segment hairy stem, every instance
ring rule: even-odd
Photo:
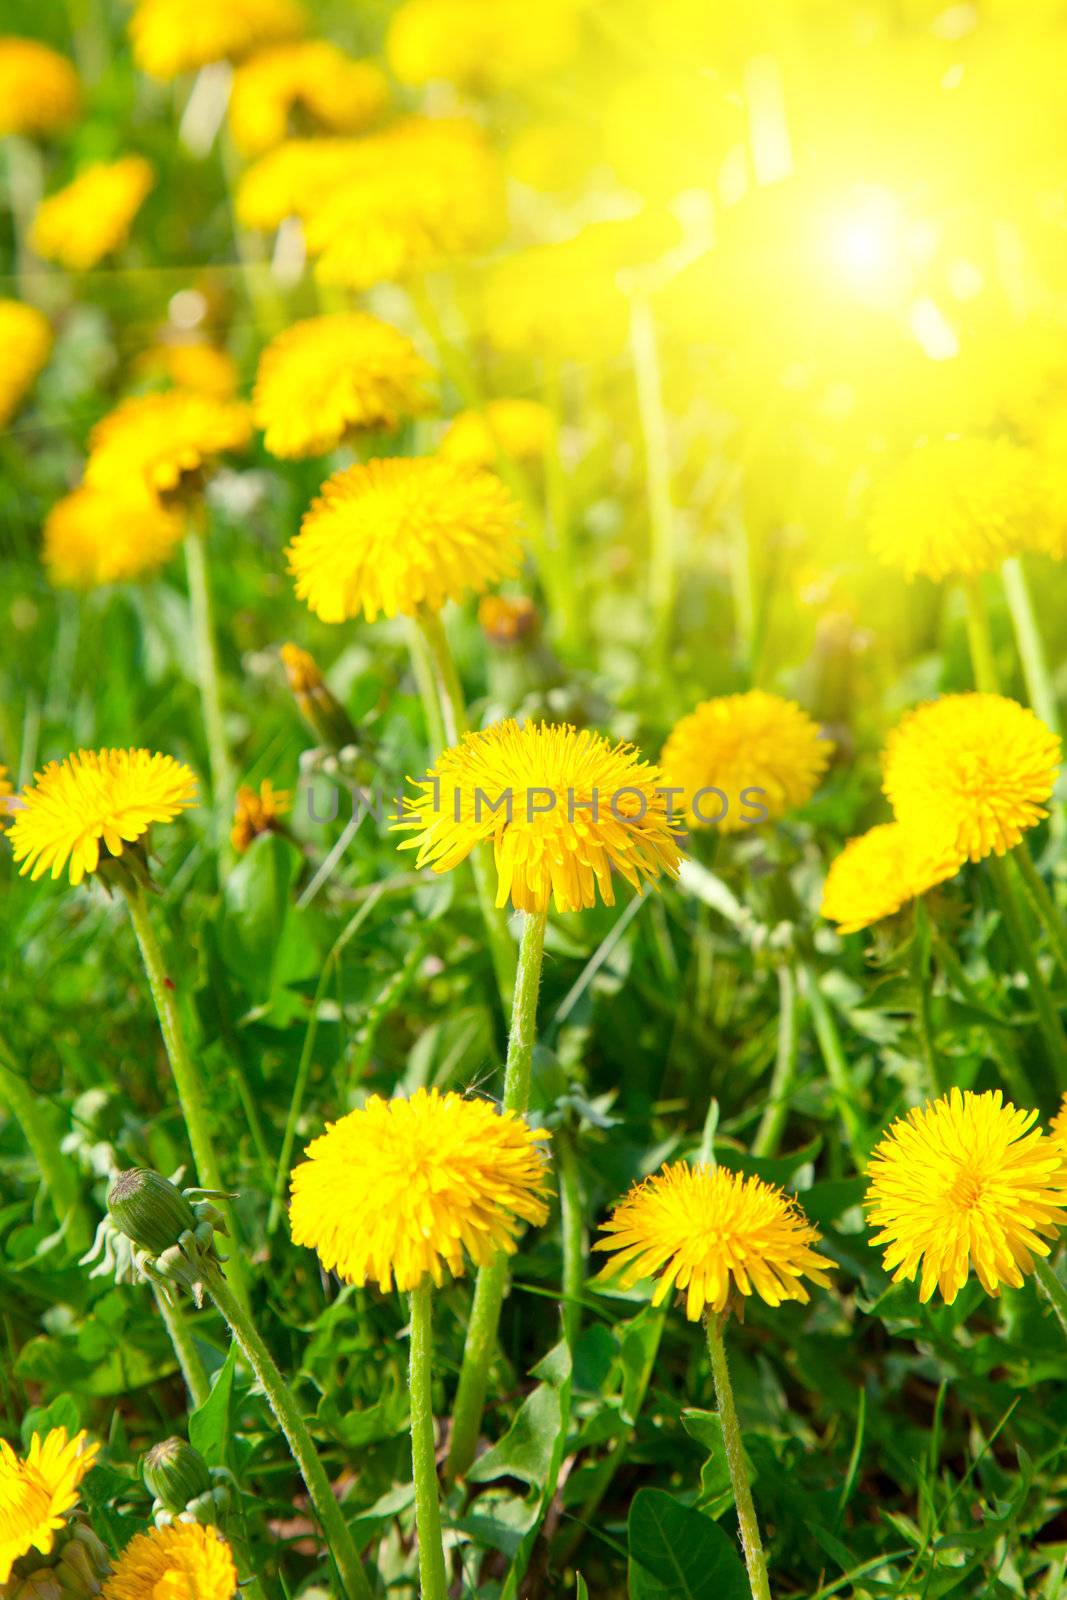
[[[738,1421],[722,1332],[722,1318],[710,1311],[706,1318],[707,1341],[720,1420],[751,1592],[752,1600],[770,1600],[768,1572],[745,1462],[741,1430]]]
[[[430,1282],[425,1281],[410,1294],[409,1393],[413,1474],[419,1554],[419,1566],[422,1600],[447,1600],[448,1585],[443,1543],[436,1461],[435,1432],[432,1402],[432,1292]]]

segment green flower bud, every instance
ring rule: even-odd
[[[196,1231],[197,1219],[189,1202],[175,1186],[156,1172],[136,1168],[120,1173],[108,1194],[108,1208],[113,1221],[120,1231],[152,1256],[159,1256],[177,1244],[184,1233]]]
[[[211,1477],[206,1463],[198,1451],[180,1437],[173,1436],[149,1450],[143,1464],[143,1479],[148,1490],[165,1509],[173,1513],[183,1512],[189,1503],[210,1492],[213,1486]]]
[[[82,1517],[76,1515],[59,1535],[49,1558],[43,1558],[35,1553],[15,1563],[10,1584],[1,1590],[5,1600],[93,1600],[102,1593],[103,1584],[110,1571],[110,1561],[105,1547]]]

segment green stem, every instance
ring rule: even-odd
[[[158,1285],[153,1284],[153,1291],[157,1306],[168,1333],[193,1406],[197,1409],[206,1402],[210,1393],[210,1383],[180,1303],[171,1301]]]
[[[410,1294],[409,1390],[412,1456],[421,1592],[422,1600],[447,1600],[448,1584],[442,1533],[432,1397],[432,1292],[430,1282],[425,1281]]]
[[[742,1436],[737,1416],[722,1332],[722,1318],[710,1312],[706,1318],[707,1341],[719,1414],[740,1532],[748,1573],[752,1600],[771,1600],[767,1567],[745,1462]]]
[[[675,517],[671,485],[669,437],[663,398],[655,326],[648,303],[642,296],[633,300],[631,311],[631,347],[645,457],[651,541],[649,583],[652,618],[653,661],[664,664],[670,640],[677,581],[676,570],[677,551]]]
[[[929,968],[930,940],[929,921],[923,900],[920,896],[914,903],[914,932],[911,947],[911,977],[914,990],[915,1017],[922,1055],[927,1074],[929,1091],[935,1099],[944,1094],[946,1087],[935,1047],[930,1000],[930,972]]]
[[[1064,1333],[1067,1334],[1067,1291],[1061,1283],[1049,1261],[1041,1256],[1035,1256],[1035,1275],[1040,1287],[1051,1304]]]
[[[1017,893],[1013,877],[1003,857],[990,855],[987,859],[1004,919],[1020,966],[1028,979],[1030,996],[1049,1055],[1056,1093],[1067,1093],[1067,1041],[1055,1007],[1043,979],[1032,949],[1031,938]]]
[[[218,811],[226,812],[231,805],[235,788],[233,767],[226,735],[222,707],[220,681],[206,560],[206,537],[197,528],[191,528],[184,540],[195,664],[210,765],[213,800]]]
[[[439,613],[422,610],[416,618],[414,627],[420,637],[420,647],[413,651],[413,662],[432,737],[444,741],[433,751],[436,757],[444,747],[457,745],[468,729],[466,703],[445,629]],[[509,932],[506,911],[495,903],[492,863],[485,844],[476,846],[469,857],[501,1002],[506,1015],[512,1004],[516,970],[515,948]]]
[[[409,654],[426,722],[428,739],[432,753],[435,757],[449,745],[442,713],[436,678],[434,660],[419,620],[412,617],[409,621]]]
[[[1011,859],[1022,881],[1040,920],[1043,924],[1056,957],[1063,971],[1067,975],[1067,932],[1061,911],[1035,865],[1025,837],[1011,853]]]
[[[982,693],[999,693],[1000,691],[986,600],[980,577],[972,577],[966,581],[965,590],[967,613],[967,630],[975,687]]]
[[[162,952],[143,889],[132,887],[125,890],[125,897],[153,999],[166,1052],[182,1112],[195,1165],[197,1184],[206,1189],[223,1192],[225,1188],[212,1138],[201,1076],[187,1043],[172,982],[168,976]],[[226,1218],[233,1246],[227,1265],[227,1276],[243,1299],[247,1299],[247,1289],[233,1211],[227,1198],[217,1202]]]
[[[372,1591],[353,1540],[310,1433],[291,1392],[251,1318],[213,1266],[205,1276],[205,1287],[229,1326],[242,1353],[257,1378],[299,1468],[339,1574],[342,1591],[348,1600],[371,1600]]]
[[[795,1080],[799,1051],[799,1035],[796,981],[792,966],[783,962],[777,969],[779,995],[777,1053],[766,1105],[752,1147],[752,1153],[757,1156],[774,1156],[778,1150],[789,1112],[789,1100]]]
[[[567,1129],[560,1129],[554,1141],[560,1198],[562,1249],[562,1317],[564,1338],[572,1354],[581,1329],[582,1307],[581,1300],[586,1274],[586,1239],[584,1225],[580,1171],[573,1137]]]
[[[1053,732],[1060,732],[1060,718],[1046,653],[1022,560],[1017,556],[1006,561],[1001,568],[1001,576],[1015,635],[1028,695],[1033,710]]]
[[[798,972],[803,978],[804,990],[821,1053],[850,1149],[857,1158],[863,1154],[865,1141],[848,1064],[832,1012],[820,988],[815,970],[805,962],[799,961]]]
[[[0,1100],[18,1125],[43,1179],[58,1223],[66,1229],[72,1249],[79,1253],[84,1252],[92,1240],[93,1231],[80,1193],[75,1171],[64,1157],[43,1114],[43,1105],[11,1063],[14,1058],[4,1048],[0,1053]]]
[[[446,1471],[447,1482],[463,1475],[473,1460],[480,1431],[491,1362],[495,1348],[500,1314],[507,1285],[508,1257],[503,1251],[478,1272],[453,1415],[452,1433]],[[528,1104],[547,913],[524,913],[508,1047],[503,1098],[504,1109],[524,1114]]]
[[[573,547],[572,524],[567,475],[561,453],[564,405],[559,363],[548,356],[545,363],[545,402],[553,415],[554,422],[545,461],[546,522],[541,578],[554,615],[556,637],[564,650],[574,650],[580,642],[581,614],[576,595],[575,580],[578,568]]]

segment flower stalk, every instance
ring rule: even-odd
[[[705,1321],[708,1348],[725,1449],[751,1592],[752,1600],[770,1600],[768,1571],[745,1461],[742,1436],[738,1420],[722,1332],[724,1317],[709,1311]]]
[[[409,1295],[410,1311],[409,1377],[411,1443],[422,1600],[447,1600],[448,1586],[441,1523],[432,1396],[432,1288],[428,1279]]]
[[[1047,1258],[1036,1255],[1034,1270],[1039,1287],[1051,1305],[1063,1332],[1067,1335],[1067,1292]]]
[[[752,1153],[759,1157],[773,1156],[777,1153],[788,1116],[789,1100],[795,1080],[799,1051],[798,1007],[796,978],[791,964],[784,962],[777,967],[779,998],[776,1060],[768,1092],[768,1097],[752,1147]]]
[[[1019,964],[1027,978],[1030,997],[1048,1053],[1055,1091],[1061,1094],[1067,1092],[1067,1040],[1060,1019],[1033,952],[1030,935],[1012,874],[1004,857],[993,854],[987,858],[1004,921]]]
[[[1030,704],[1042,721],[1054,732],[1060,732],[1059,711],[1045,650],[1024,566],[1019,556],[1006,560],[1001,569],[1001,577],[1012,623]]]
[[[229,807],[235,787],[234,771],[227,738],[222,707],[220,679],[206,558],[206,537],[201,527],[190,525],[184,543],[195,666],[207,744],[213,797],[217,810],[224,811]]]
[[[445,1477],[450,1483],[465,1473],[474,1459],[508,1275],[507,1257],[502,1251],[478,1272],[453,1415],[451,1440]],[[503,1098],[504,1109],[524,1114],[528,1106],[547,913],[525,913],[524,918],[508,1045]]]
[[[997,671],[986,599],[979,577],[972,577],[966,581],[965,590],[968,642],[976,690],[985,693],[999,693],[999,676]]]

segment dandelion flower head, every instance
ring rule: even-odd
[[[492,467],[501,455],[519,462],[535,462],[543,459],[551,446],[555,430],[554,418],[549,408],[537,401],[518,398],[499,398],[488,401],[483,409],[463,411],[451,421],[438,446],[441,455],[462,465]]]
[[[1031,710],[997,694],[963,693],[929,702],[908,715],[889,736],[883,762],[883,787],[898,820],[913,833],[941,842],[964,858],[975,862],[992,853],[1001,855],[1019,843],[1025,831],[1045,817],[1060,763],[1060,741]]]
[[[69,881],[75,886],[100,866],[101,852],[120,858],[126,845],[142,838],[153,824],[171,822],[180,812],[196,804],[196,779],[191,770],[171,757],[140,749],[106,749],[98,752],[82,750],[61,761],[50,762],[22,792],[14,821],[7,833],[22,874],[30,873],[34,881],[50,870],[52,880],[58,879],[69,863]]]
[[[303,32],[306,16],[295,0],[196,0],[138,0],[128,25],[136,65],[151,76],[165,80],[223,59],[237,59],[258,48],[294,38]]]
[[[896,1120],[877,1147],[868,1166],[869,1185],[865,1201],[875,1246],[885,1246],[884,1265],[896,1282],[919,1278],[919,1299],[926,1303],[937,1289],[951,1305],[973,1269],[987,1293],[997,1296],[1003,1283],[1017,1288],[1033,1267],[1033,1257],[1049,1254],[1048,1242],[1067,1221],[1067,1157],[1059,1144],[1034,1126],[1038,1113],[1016,1109],[997,1091],[978,1094],[953,1088],[947,1095]]]
[[[314,212],[344,179],[357,175],[364,160],[364,140],[322,137],[315,139],[289,139],[259,158],[242,174],[236,192],[235,207],[240,224],[252,230],[267,231],[277,228],[288,217],[305,218]]]
[[[725,833],[746,827],[745,790],[759,791],[750,804],[761,804],[774,820],[809,800],[828,763],[834,746],[797,704],[761,690],[707,700],[677,723],[663,748],[660,760],[668,782],[684,790],[682,801],[693,825],[707,825],[703,818],[724,808],[722,800],[702,802],[694,809],[694,798],[703,789],[716,789],[726,796],[726,810],[718,826]]]
[[[53,1550],[56,1534],[64,1528],[68,1514],[76,1507],[81,1482],[95,1462],[99,1446],[87,1443],[84,1430],[69,1440],[65,1427],[51,1429],[43,1439],[35,1431],[26,1458],[19,1458],[6,1442],[0,1439],[0,1586],[8,1583],[15,1563],[33,1549],[45,1556]]]
[[[463,1275],[467,1259],[481,1267],[501,1251],[513,1252],[522,1221],[540,1226],[546,1219],[547,1167],[540,1143],[548,1134],[530,1129],[513,1111],[500,1113],[487,1101],[421,1088],[411,1099],[371,1097],[363,1108],[349,1113],[308,1146],[305,1160],[293,1170],[290,1216],[294,1243],[315,1248],[325,1269],[356,1285],[375,1283],[383,1291],[416,1289],[428,1277],[439,1286],[446,1272]]]
[[[814,1249],[821,1238],[796,1202],[779,1188],[722,1168],[678,1162],[637,1184],[617,1205],[593,1248],[613,1253],[607,1272],[622,1271],[622,1283],[628,1287],[644,1277],[657,1278],[651,1302],[659,1306],[675,1288],[684,1294],[687,1319],[695,1322],[707,1308],[721,1314],[734,1293],[748,1297],[753,1291],[772,1308],[787,1300],[809,1301],[805,1278],[825,1288],[832,1263]]]
[[[14,300],[0,298],[0,428],[6,426],[47,361],[52,345],[52,331],[48,320],[36,308]]]
[[[342,134],[358,132],[372,124],[387,107],[388,89],[384,73],[371,62],[353,59],[328,41],[316,39],[274,46],[248,59],[235,70],[229,106],[230,124],[236,144],[248,156],[258,155],[284,142],[292,116],[301,114],[327,132]]]
[[[103,1600],[233,1600],[238,1588],[238,1575],[230,1545],[215,1528],[195,1522],[175,1521],[168,1526],[150,1528],[148,1532],[136,1535],[121,1554],[103,1588]]]
[[[37,40],[15,36],[0,36],[0,137],[13,134],[26,135],[49,133],[73,121],[78,111],[80,96],[77,75],[71,62]]]
[[[529,28],[529,12],[522,0],[428,0],[405,0],[392,16],[386,43],[388,61],[400,83],[418,85],[440,80],[468,89],[488,90],[519,86],[562,67],[573,55],[579,44],[578,8],[574,0],[543,0],[537,10],[537,28]]]
[[[1041,520],[1039,459],[1033,451],[1004,438],[960,437],[937,440],[919,447],[886,478],[877,497],[871,525],[871,547],[884,563],[901,569],[909,579],[920,574],[935,580],[953,576],[973,576],[997,568],[1005,558],[1019,552],[1032,537],[1032,527]]]
[[[839,924],[839,933],[851,934],[895,914],[906,904],[956,874],[963,862],[960,856],[944,846],[932,846],[923,836],[915,834],[895,822],[878,825],[848,842],[830,866],[823,891],[820,915]]]
[[[378,616],[413,615],[421,605],[436,610],[470,592],[477,593],[516,571],[520,558],[519,509],[502,482],[491,473],[468,470],[434,457],[376,460],[346,469],[329,478],[304,518],[299,532],[288,548],[289,570],[296,578],[296,592],[324,622],[340,622],[362,614],[371,622]]]
[[[90,437],[90,454],[84,479],[90,487],[108,488],[139,484],[162,496],[182,488],[182,478],[208,468],[220,453],[242,449],[252,436],[249,408],[241,402],[218,400],[208,395],[179,388],[163,392],[130,397],[97,424]]]
[[[219,400],[230,400],[236,393],[240,381],[236,363],[228,353],[203,339],[183,339],[179,340],[163,340],[141,354],[136,364],[137,371],[145,376],[177,388],[204,394]]]
[[[516,910],[544,913],[552,901],[559,913],[593,907],[599,895],[606,905],[614,904],[613,876],[617,873],[637,890],[662,875],[676,876],[681,856],[673,833],[659,769],[642,760],[630,745],[613,744],[597,733],[567,725],[523,724],[508,720],[479,733],[468,733],[460,744],[444,752],[408,802],[406,818],[395,826],[415,832],[400,848],[417,850],[416,864],[444,873],[463,861],[479,842],[492,841],[498,881],[497,906],[511,902]]]
[[[104,257],[125,245],[135,215],[155,182],[152,166],[140,156],[130,155],[111,162],[96,162],[84,169],[70,184],[41,202],[31,227],[31,243],[40,256],[74,271],[86,271],[96,266]]]
[[[44,522],[42,556],[52,583],[63,587],[88,588],[140,579],[156,572],[170,559],[184,533],[179,515],[164,506],[153,492],[135,483],[104,489],[81,486],[53,505]]]
[[[269,779],[263,779],[258,790],[244,785],[239,787],[236,798],[234,820],[231,831],[231,843],[238,854],[245,853],[256,838],[265,833],[278,831],[279,820],[290,808],[291,796],[288,791],[275,789]]]
[[[266,448],[275,456],[288,459],[322,454],[338,445],[351,431],[372,428],[393,429],[403,420],[423,413],[429,405],[432,370],[406,335],[374,316],[353,310],[300,321],[277,336],[261,355],[253,399],[253,421],[264,431]]]

